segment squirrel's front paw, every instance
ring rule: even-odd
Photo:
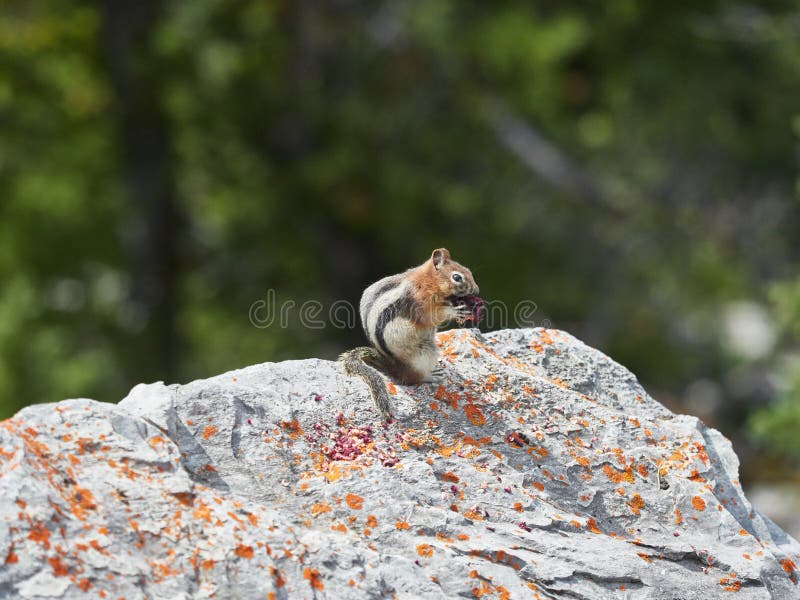
[[[446,314],[448,319],[457,321],[462,322],[471,315],[471,310],[466,306],[462,305],[460,306],[448,306]]]

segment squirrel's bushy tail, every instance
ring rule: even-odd
[[[391,407],[388,392],[383,379],[377,369],[382,364],[383,358],[373,347],[362,346],[346,351],[339,356],[338,360],[346,374],[360,377],[366,382],[375,405],[382,417],[387,420],[391,415]]]

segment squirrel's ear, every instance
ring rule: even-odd
[[[433,265],[436,270],[439,270],[442,264],[450,259],[450,255],[449,251],[445,248],[440,248],[433,251],[431,258]]]

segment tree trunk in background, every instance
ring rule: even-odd
[[[134,349],[141,354],[131,361],[138,371],[131,376],[138,381],[156,378],[168,380],[174,378],[181,346],[176,323],[179,268],[178,241],[183,222],[176,200],[172,169],[172,153],[168,122],[161,103],[161,64],[151,49],[152,37],[164,4],[158,0],[104,0],[101,4],[102,21],[101,38],[104,59],[115,95],[114,109],[122,148],[120,158],[129,210],[121,232],[125,249],[131,262],[132,287],[131,300],[144,317],[145,329]]]

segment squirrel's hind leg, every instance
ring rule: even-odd
[[[420,383],[440,383],[444,381],[446,374],[446,372],[443,366],[436,366]]]

